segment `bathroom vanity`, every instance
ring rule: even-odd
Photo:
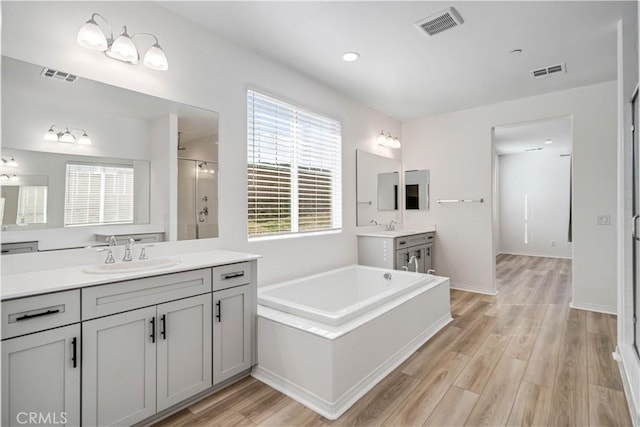
[[[406,230],[362,232],[358,234],[358,263],[363,265],[402,270],[414,271],[425,273],[433,268],[433,246],[435,234],[435,230],[430,229],[425,231]]]
[[[98,266],[72,267],[2,275],[2,426],[22,425],[31,416],[42,417],[39,423],[80,426],[130,425],[159,418],[248,374],[255,361],[256,265],[258,256],[224,251],[211,251],[177,255],[166,266],[145,271],[118,272],[114,274],[92,273]]]

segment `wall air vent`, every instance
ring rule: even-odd
[[[455,27],[461,25],[464,21],[454,8],[452,7],[444,10],[420,20],[414,24],[420,31],[429,36],[433,36],[434,35]]]
[[[77,76],[75,75],[49,68],[44,67],[41,73],[41,76],[71,83],[75,82],[77,80]]]
[[[530,71],[530,75],[532,79],[535,79],[549,76],[554,74],[561,73],[566,73],[566,64],[562,63],[562,64],[553,65],[537,69]]]
[[[538,147],[536,148],[530,148],[523,150],[526,152],[540,151],[544,149],[542,147]]]

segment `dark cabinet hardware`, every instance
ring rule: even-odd
[[[164,313],[161,317],[161,331],[160,333],[163,339],[166,340],[166,316]]]
[[[235,278],[239,277],[243,277],[245,273],[244,271],[239,271],[237,272],[236,272],[225,274],[222,275],[222,280],[226,280]]]
[[[55,314],[60,313],[60,312],[59,308],[54,310],[47,310],[47,311],[34,314],[26,314],[22,316],[16,318],[16,321],[21,321],[43,316]]]
[[[72,357],[71,359],[73,368],[76,368],[77,366],[77,337],[74,337],[72,340]]]
[[[221,302],[220,300],[216,302],[216,318],[218,322],[221,322]]]
[[[154,342],[155,344],[155,317],[153,317],[150,321],[151,328],[151,332],[150,336],[153,344]]]

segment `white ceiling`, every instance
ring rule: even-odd
[[[401,120],[488,104],[616,79],[616,21],[624,15],[637,17],[635,1],[495,1],[444,2],[426,1],[335,1],[183,2],[158,2],[166,8],[207,28],[225,38],[307,75],[368,106]],[[462,25],[431,37],[424,36],[413,25],[416,21],[453,5],[465,21]],[[565,62],[568,73],[536,80],[529,78],[529,70]],[[352,64],[342,61],[341,53],[356,50],[362,57]],[[518,56],[509,52],[518,48],[524,51]]]
[[[572,134],[571,119],[567,117],[556,119],[498,127],[494,129],[494,141],[496,153],[500,155],[524,153],[531,149],[540,148],[544,150],[559,150],[565,153],[571,153],[572,145]],[[546,139],[552,139],[552,144],[545,144]]]

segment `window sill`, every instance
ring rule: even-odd
[[[342,233],[342,229],[334,229],[332,230],[321,231],[305,232],[300,232],[283,234],[251,237],[248,237],[248,243],[256,242],[274,240],[288,239],[297,238],[318,236],[338,234]]]

